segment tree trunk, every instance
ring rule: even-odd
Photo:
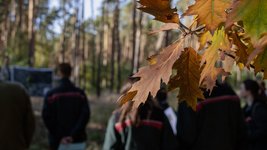
[[[115,44],[117,47],[117,92],[119,93],[120,91],[122,79],[121,78],[121,48],[120,33],[119,25],[120,11],[119,7],[120,3],[120,2],[121,1],[117,0],[116,15],[117,15],[116,19],[117,17],[116,24],[117,22],[116,27],[116,35],[117,35],[115,40],[116,42],[116,44]]]
[[[64,63],[65,61],[65,57],[66,45],[65,47],[66,43],[66,25],[67,27],[66,15],[67,13],[65,4],[66,4],[65,2],[67,1],[63,0],[63,4],[62,8],[63,6],[64,17],[63,15],[64,19],[64,25],[62,35],[63,37],[61,45],[61,51],[60,49],[61,55],[61,62]]]
[[[32,67],[34,66],[34,57],[35,45],[35,41],[34,24],[34,10],[35,0],[29,0],[28,21],[28,34],[29,44],[28,63],[29,66]]]
[[[136,65],[135,67],[136,61],[136,56],[135,58],[136,54],[136,27],[137,29],[136,24],[136,9],[137,5],[136,0],[133,0],[132,20],[132,68],[131,70],[132,74],[136,72],[137,70]]]
[[[101,94],[101,87],[102,79],[101,75],[102,69],[101,71],[102,66],[102,62],[103,48],[104,44],[102,40],[103,40],[104,36],[105,20],[105,2],[106,4],[105,0],[104,0],[102,6],[103,4],[102,8],[102,12],[101,25],[100,33],[99,46],[98,61],[97,76],[97,88],[96,86],[97,94],[98,98]]]
[[[114,17],[113,15],[114,21],[114,22],[112,30],[112,45],[111,49],[112,47],[111,56],[111,62],[110,66],[111,65],[110,80],[110,92],[114,91],[113,90],[114,84],[114,77],[115,75],[114,76],[115,70],[115,55],[116,47],[115,43],[116,45],[115,39],[116,33],[115,29],[116,31],[115,27],[116,28],[115,26],[116,22],[115,24],[116,18],[115,20],[116,14],[115,16],[116,12],[114,10]]]
[[[87,51],[92,53],[90,53],[91,55],[91,65],[92,63],[91,67],[92,75],[91,84],[92,86],[96,86],[96,68],[95,66],[97,65],[96,58],[97,57],[96,54],[96,47],[95,43],[96,41],[96,37],[94,34],[93,37],[91,41],[88,41],[88,42],[90,46],[87,48],[92,49]],[[94,0],[91,0],[91,18],[94,19]],[[93,32],[94,31],[96,30],[94,24],[92,27]]]
[[[83,5],[85,5],[84,1],[86,0],[83,0],[82,3],[82,18],[83,24],[81,28],[82,30],[81,34],[82,32],[82,68],[83,72],[82,73],[82,80],[79,81],[81,81],[80,84],[83,85],[83,89],[86,90],[86,86],[87,80],[86,75],[87,71],[86,64],[86,59],[85,46],[85,42],[86,38],[85,33],[85,26],[84,22],[85,20],[84,16],[85,10],[85,6]]]
[[[22,26],[23,14],[23,0],[19,0],[18,6],[19,4],[18,9],[19,7],[19,19],[18,28],[19,30]]]
[[[138,40],[138,46],[137,61],[137,68],[141,67],[140,66],[140,60],[141,54],[142,40],[142,31],[143,25],[142,27],[143,14],[144,13],[140,12],[138,24],[139,25],[138,34],[138,38],[137,36]]]
[[[75,45],[73,51],[73,61],[74,77],[74,82],[77,86],[79,83],[79,69],[78,58],[77,60],[80,46],[80,28],[79,11],[79,0],[76,0],[77,5],[76,3],[75,16],[75,22],[73,28],[74,26],[75,41]]]

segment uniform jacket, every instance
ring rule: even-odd
[[[123,122],[118,122],[118,113],[113,114],[109,121],[108,126],[106,133],[104,145],[103,150],[178,150],[178,143],[174,134],[173,133],[169,123],[162,110],[156,107],[152,112],[150,117],[147,119],[148,114],[145,110],[141,111],[141,120],[140,125],[136,126],[132,125],[131,119],[128,119]]]
[[[182,148],[184,150],[245,150],[245,123],[243,119],[242,111],[240,107],[240,102],[238,97],[234,93],[231,88],[226,85],[222,85],[215,88],[211,95],[207,96],[206,100],[199,103],[197,107],[197,112],[194,111],[185,104],[180,105],[179,109],[178,126],[178,137],[181,142]]]
[[[245,117],[246,121],[247,133],[247,141],[249,150],[267,150],[267,107],[265,103],[261,102],[256,102],[250,107],[246,106],[244,109]]]
[[[44,122],[49,132],[49,136],[50,146],[55,149],[58,147],[60,141],[63,137],[70,136],[74,139],[74,143],[80,142],[84,142],[86,139],[86,126],[89,120],[90,115],[90,111],[88,102],[87,98],[85,94],[81,89],[77,88],[73,85],[69,79],[65,78],[61,80],[60,85],[56,88],[48,92],[45,97],[42,115]]]
[[[25,150],[29,148],[33,135],[35,126],[34,117],[29,96],[24,89],[20,85],[2,82],[0,80],[0,138],[0,150]]]

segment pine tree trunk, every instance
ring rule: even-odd
[[[110,80],[110,92],[114,91],[113,90],[114,84],[114,77],[115,75],[114,76],[115,70],[115,55],[116,47],[115,43],[116,44],[115,37],[116,31],[115,32],[116,28],[115,30],[116,27],[115,26],[116,22],[115,24],[116,18],[115,20],[116,14],[115,16],[116,12],[114,10],[114,17],[113,15],[114,21],[114,22],[112,30],[112,45],[111,49],[112,47],[111,56],[111,62],[110,66],[111,65]]]
[[[86,90],[86,86],[87,80],[86,75],[87,71],[86,64],[86,60],[85,45],[86,38],[85,33],[85,24],[83,24],[82,27],[81,26],[82,32],[81,31],[82,35],[82,71],[83,69],[82,75],[82,79],[80,81],[80,85],[83,85],[83,89]],[[85,6],[83,5],[85,5],[84,1],[86,0],[83,0],[82,3],[82,19],[83,23],[84,23],[85,19],[84,16],[85,10]]]
[[[143,14],[141,11],[139,15],[138,28],[139,26],[138,33],[138,37],[137,38],[139,39],[138,46],[137,61],[137,68],[141,67],[140,66],[140,60],[141,54],[142,40],[142,31],[143,25],[142,27]]]
[[[64,20],[64,24],[63,31],[62,35],[63,37],[61,45],[61,51],[60,49],[61,55],[61,62],[64,63],[65,61],[65,57],[66,45],[65,47],[66,43],[66,29],[67,23],[66,18],[65,18],[67,13],[65,4],[66,4],[65,2],[67,1],[63,0],[63,4],[62,8],[63,6]]]
[[[28,63],[29,66],[32,67],[34,66],[34,57],[35,45],[35,41],[34,24],[34,7],[35,3],[33,2],[36,0],[29,0],[28,21],[28,34],[29,44]]]
[[[133,0],[132,20],[133,21],[132,24],[132,68],[131,70],[132,74],[136,72],[137,70],[135,65],[136,63],[136,56],[135,58],[136,54],[136,27],[137,29],[136,24],[136,9],[137,5],[136,0]]]
[[[96,88],[97,92],[97,96],[100,96],[101,94],[101,87],[102,79],[101,75],[102,69],[101,70],[102,66],[102,57],[103,53],[104,41],[103,43],[104,35],[105,19],[105,3],[107,2],[103,1],[102,12],[101,25],[102,23],[101,27],[100,32],[99,47],[99,50],[100,48],[98,55],[98,60],[97,77],[97,84],[96,82],[97,86]]]
[[[117,0],[117,10],[116,8],[117,15],[117,19],[116,23],[117,21],[116,34],[117,35],[115,41],[116,39],[117,52],[118,50],[117,55],[117,66],[118,64],[117,69],[118,67],[117,72],[117,91],[119,94],[122,82],[121,75],[121,48],[120,33],[119,25],[120,11],[119,6],[120,2],[121,1]]]

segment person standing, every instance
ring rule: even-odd
[[[67,144],[74,144],[85,143],[87,135],[86,134],[86,126],[89,121],[90,115],[90,110],[88,100],[86,95],[84,91],[76,87],[70,80],[72,69],[69,63],[63,63],[58,66],[58,73],[61,78],[60,83],[57,87],[49,91],[45,97],[43,109],[42,113],[42,117],[47,128],[49,132],[49,143],[51,150],[57,150],[60,144],[66,145]]]
[[[2,81],[0,81],[0,138],[0,150],[24,150],[29,149],[33,136],[35,127],[35,123],[34,116],[32,109],[30,98],[29,96],[23,87],[17,84],[10,83]]]
[[[251,150],[266,150],[267,148],[267,105],[263,98],[261,97],[260,92],[260,88],[257,82],[249,79],[249,80],[244,81],[242,85],[241,86],[240,95],[245,99],[246,105],[243,110],[244,110],[245,120],[246,120],[247,132],[247,137],[248,149]]]
[[[157,102],[149,95],[147,101],[136,109],[132,109],[133,103],[132,101],[125,104],[121,109],[117,109],[112,115],[108,123],[108,125],[103,146],[103,150],[177,150],[179,147],[177,140],[172,130],[167,118],[164,113],[162,109],[158,106]],[[132,84],[127,84],[123,89],[122,94],[125,94],[130,88]]]
[[[174,135],[176,136],[177,132],[177,114],[173,108],[169,105],[167,99],[168,101],[168,94],[167,89],[164,85],[157,93],[156,97],[157,101],[159,104],[159,105],[164,112],[164,113],[167,118],[172,129]]]
[[[221,83],[217,82],[216,86],[211,93],[209,92],[203,92],[206,99],[205,101],[200,101],[197,106],[196,111],[191,108],[184,102],[179,105],[178,116],[178,138],[181,143],[181,149],[186,150],[245,150],[245,123],[243,117],[239,99],[233,90],[229,85],[225,83]]]

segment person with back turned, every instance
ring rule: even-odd
[[[180,140],[182,149],[185,150],[246,150],[245,135],[245,124],[240,105],[240,101],[238,97],[230,86],[226,83],[221,83],[217,82],[216,86],[211,93],[206,91],[204,94],[206,100],[199,102],[195,111],[189,107],[188,107],[186,103],[179,104],[178,131],[178,139]]]
[[[241,86],[240,95],[244,98],[246,105],[243,110],[245,117],[246,124],[247,130],[247,136],[248,150],[266,150],[267,148],[267,106],[265,98],[261,95],[260,87],[257,82],[249,79],[245,80]]]
[[[0,137],[0,150],[24,150],[29,149],[30,145],[33,135],[35,127],[34,115],[33,114],[30,98],[29,96],[23,87],[17,84],[5,82],[0,80]]]
[[[76,144],[85,143],[86,139],[86,126],[89,120],[90,114],[89,104],[86,95],[84,91],[74,86],[74,84],[70,82],[71,71],[72,69],[69,63],[61,63],[58,67],[59,74],[61,78],[59,86],[52,90],[48,92],[45,98],[42,114],[43,119],[46,126],[49,132],[49,142],[51,150],[57,150],[60,144],[61,145]]]
[[[104,142],[103,146],[103,150],[177,150],[179,147],[178,143],[170,125],[167,118],[162,110],[158,105],[156,99],[155,101],[151,95],[149,95],[146,102],[140,106],[136,109],[132,109],[133,107],[133,102],[131,101],[127,102],[121,109],[117,109],[112,115],[108,123]],[[131,86],[129,83],[123,90],[122,94],[124,94],[128,91]]]

